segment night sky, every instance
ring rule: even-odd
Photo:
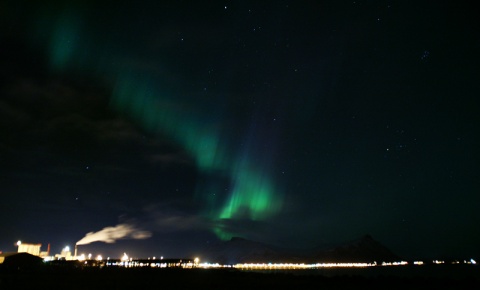
[[[288,248],[310,248],[350,241],[368,234],[403,258],[443,257],[480,258],[480,177],[479,162],[480,32],[478,13],[468,1],[221,1],[1,1],[0,15],[0,252],[16,251],[15,242],[41,243],[44,251],[50,242],[52,255],[66,246],[80,245],[78,251],[119,258],[125,252],[134,257],[174,257],[201,256],[201,248],[235,236]]]

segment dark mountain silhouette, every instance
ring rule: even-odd
[[[202,254],[202,260],[206,262],[225,264],[246,263],[274,263],[278,262],[299,263],[316,263],[355,262],[372,262],[376,261],[376,263],[398,261],[402,259],[392,252],[386,247],[379,242],[375,240],[369,235],[365,235],[359,239],[346,243],[324,249],[317,248],[308,250],[301,251],[294,249],[281,248],[276,246],[237,237],[232,238],[231,240],[212,245],[204,250]]]
[[[401,258],[379,242],[375,240],[368,234],[354,241],[337,246],[326,250],[314,251],[312,254],[312,261],[333,262],[375,262],[373,261],[382,262],[389,262],[402,260]]]

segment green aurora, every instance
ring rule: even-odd
[[[100,77],[113,80],[110,104],[113,109],[127,115],[149,132],[168,136],[180,147],[193,157],[200,173],[208,175],[220,173],[228,179],[230,185],[225,197],[225,189],[217,185],[212,179],[197,186],[195,197],[202,200],[202,214],[214,223],[213,231],[221,240],[243,235],[233,231],[224,225],[230,220],[243,219],[260,221],[273,216],[280,211],[282,204],[282,194],[270,176],[271,162],[264,162],[265,158],[255,158],[269,153],[258,154],[254,149],[254,142],[250,142],[250,149],[240,153],[232,152],[222,136],[222,121],[217,119],[208,120],[209,112],[203,112],[196,108],[189,107],[182,103],[181,98],[176,98],[173,93],[162,93],[155,75],[142,71],[138,72],[115,64],[121,51],[111,51],[114,46],[105,39],[102,47],[100,39],[81,30],[85,25],[78,15],[69,10],[62,17],[49,24],[45,18],[41,23],[41,30],[37,29],[36,41],[42,41],[41,37],[48,37],[50,66],[53,71],[60,72],[71,69],[85,73],[92,73]]]

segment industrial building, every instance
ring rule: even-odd
[[[47,249],[47,251],[41,251],[41,248],[42,244],[38,243],[39,244],[24,243],[20,241],[19,240],[16,244],[18,248],[17,252],[20,253],[29,253],[29,254],[43,258],[48,257],[50,253],[50,244],[48,244]]]

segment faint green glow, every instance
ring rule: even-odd
[[[219,226],[217,226],[213,228],[213,232],[217,235],[217,237],[223,240],[229,240],[237,234],[233,233],[229,232],[231,231],[226,230]]]
[[[65,13],[58,21],[50,42],[50,56],[51,66],[56,70],[61,70],[67,68],[75,58],[79,56],[78,52],[80,43],[79,44],[80,34],[80,22],[77,16],[72,13]]]

